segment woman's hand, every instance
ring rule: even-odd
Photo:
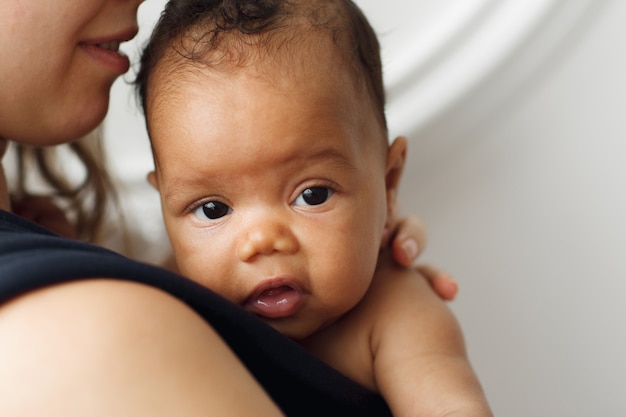
[[[426,234],[424,226],[420,219],[415,216],[407,216],[398,222],[395,229],[389,235],[385,237],[384,242],[391,246],[393,257],[396,263],[406,267],[413,266],[426,245]],[[418,264],[415,267],[428,281],[433,290],[444,300],[453,300],[458,292],[458,287],[456,282],[444,271],[430,264]]]

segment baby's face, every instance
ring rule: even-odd
[[[206,70],[173,74],[162,71],[155,74],[147,110],[149,126],[157,161],[155,181],[160,193],[165,222],[181,272],[258,316],[281,332],[295,339],[302,339],[334,321],[354,306],[366,292],[373,276],[387,213],[385,181],[387,147],[383,131],[365,94],[358,94],[348,71],[340,71],[321,61],[295,71],[281,71],[279,63],[270,63],[229,72],[212,73]]]

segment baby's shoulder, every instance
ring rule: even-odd
[[[373,357],[371,343],[372,326],[371,315],[366,305],[361,303],[331,324],[308,337],[302,344],[306,349],[342,373],[360,384],[373,391],[377,391],[374,378]]]
[[[385,330],[394,327],[392,322],[396,320],[402,322],[419,319],[413,309],[420,298],[432,292],[423,277],[413,270],[391,268],[391,271],[378,271],[363,299],[352,309],[332,324],[309,337],[303,344],[311,352],[341,372],[362,385],[374,391],[378,391],[375,380],[374,360],[381,337],[385,337]]]
[[[390,313],[400,314],[405,312],[417,303],[424,300],[438,298],[428,284],[427,279],[414,269],[409,269],[393,265],[378,268],[369,288],[359,305],[358,313],[367,317],[369,322],[374,324],[379,320],[385,319]]]

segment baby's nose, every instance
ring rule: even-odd
[[[263,255],[267,256],[276,253],[295,253],[298,249],[298,242],[291,230],[288,226],[278,221],[267,220],[262,221],[247,230],[244,234],[238,245],[238,256],[243,262],[248,262],[254,259],[256,255]]]

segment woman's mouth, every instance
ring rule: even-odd
[[[108,41],[110,42],[105,42],[96,44],[98,47],[115,52],[118,52],[121,41]]]
[[[137,28],[130,28],[124,32],[104,38],[87,40],[80,43],[80,47],[93,59],[101,65],[113,71],[118,75],[120,75],[128,71],[130,64],[129,58],[124,54],[119,51],[120,44],[133,38],[137,32]]]
[[[289,280],[271,280],[260,284],[246,301],[244,307],[255,314],[265,318],[276,319],[291,316],[297,311],[304,299],[304,294],[300,288]]]
[[[126,73],[130,67],[130,62],[127,56],[119,52],[119,42],[106,42],[104,43],[82,43],[81,46],[84,51],[95,61],[101,66],[113,71],[116,75],[120,75]]]

